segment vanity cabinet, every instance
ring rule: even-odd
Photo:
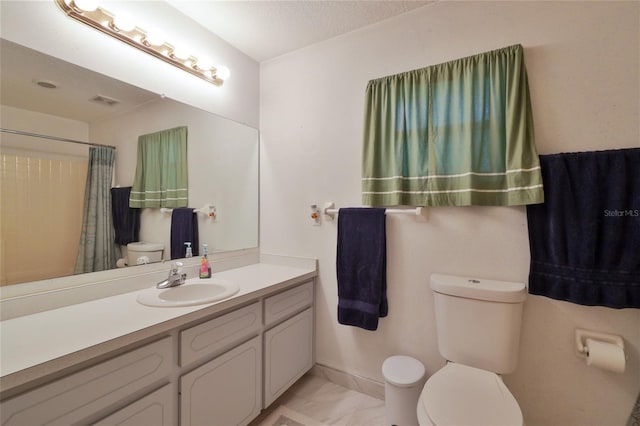
[[[312,279],[274,294],[267,294],[203,319],[198,323],[190,322],[166,331],[155,341],[108,358],[84,369],[54,380],[0,403],[1,425],[77,424],[154,426],[175,425],[246,425],[313,366],[314,358],[314,287]]]

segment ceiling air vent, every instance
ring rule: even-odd
[[[116,99],[101,95],[96,95],[96,96],[90,99],[90,101],[98,103],[103,105],[110,106],[114,106],[120,103],[120,101]]]
[[[55,82],[48,80],[34,80],[34,83],[43,88],[51,89],[55,89],[58,88],[58,84]]]

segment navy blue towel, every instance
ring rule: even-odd
[[[341,208],[339,212],[338,219],[337,254],[338,310],[338,320],[340,324],[355,326],[368,330],[377,330],[379,317],[385,317],[388,312],[388,305],[386,295],[386,241],[385,208]]]
[[[185,242],[191,242],[192,252],[193,256],[198,256],[198,249],[199,245],[197,216],[194,212],[194,208],[174,208],[172,212],[171,227],[171,259],[185,258],[186,248]]]
[[[130,193],[132,187],[122,187],[120,188],[111,188],[113,227],[114,225],[115,237],[114,242],[119,245],[125,245],[129,243],[139,241],[140,217],[140,209],[136,208],[129,208],[129,201]]]
[[[539,156],[544,186],[545,204],[527,205],[528,226],[531,256],[529,283],[529,293],[585,305],[596,305],[614,308],[640,308],[640,148],[616,150],[548,155]]]

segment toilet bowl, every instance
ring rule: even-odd
[[[514,397],[505,385],[499,375],[491,372],[455,363],[450,363],[430,377],[423,389],[418,401],[417,412],[419,425],[523,425],[523,418],[519,405]]]
[[[523,306],[526,296],[526,286],[522,283],[506,282],[473,278],[433,274],[431,278],[431,288],[434,293],[434,301],[438,349],[441,355],[447,360],[447,364],[428,379],[421,392],[416,409],[419,425],[523,425],[523,416],[517,401],[503,382],[501,375],[513,372],[516,368]]]

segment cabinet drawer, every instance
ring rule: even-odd
[[[276,295],[266,298],[264,302],[265,310],[265,326],[271,325],[297,312],[306,307],[310,306],[313,302],[313,282],[310,281],[306,283],[285,291]]]
[[[155,391],[132,403],[94,424],[96,426],[107,426],[111,425],[128,426],[170,426],[175,424],[174,413],[174,399],[171,385],[167,385]]]
[[[2,403],[1,411],[2,425],[76,424],[99,410],[104,409],[170,374],[173,363],[171,338],[166,338],[137,349],[45,385]]]
[[[261,311],[260,302],[256,303],[213,319],[180,332],[180,365],[185,366],[203,357],[221,352],[253,335],[257,335],[261,327]]]

